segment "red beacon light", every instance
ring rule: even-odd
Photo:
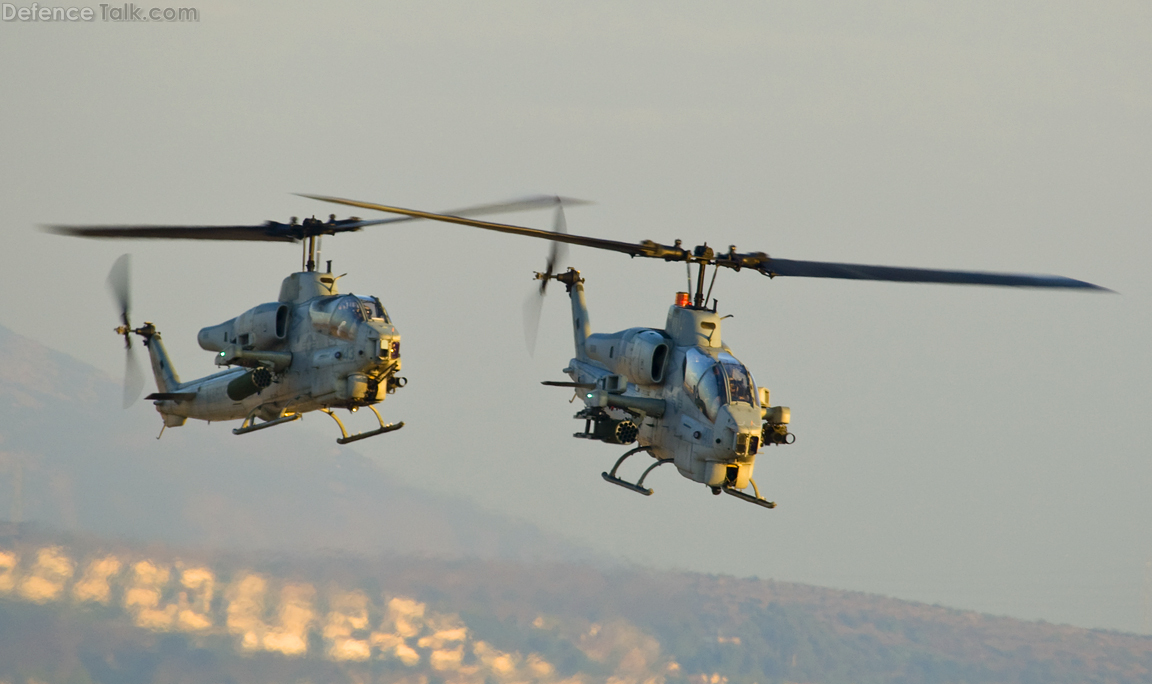
[[[682,308],[690,306],[690,297],[689,293],[685,292],[677,292],[675,300],[675,306]]]

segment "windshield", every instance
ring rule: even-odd
[[[757,407],[757,393],[755,389],[754,382],[746,367],[729,354],[723,352],[720,356],[720,362],[727,380],[730,402],[744,402]]]
[[[720,406],[733,402],[744,402],[758,408],[757,394],[752,376],[741,363],[729,354],[721,353],[718,361],[703,353],[694,349],[686,351],[684,370],[684,389],[693,399],[698,408],[711,420],[715,422]]]
[[[360,298],[348,295],[324,299],[313,304],[310,309],[310,316],[313,324],[321,333],[344,339],[355,339],[358,322],[365,320],[365,313]]]
[[[387,313],[378,298],[369,296],[358,296],[364,310],[364,314],[367,319],[378,320],[382,320],[386,323],[390,323]]]

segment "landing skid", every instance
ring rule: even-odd
[[[632,483],[619,478],[616,473],[621,464],[629,457],[640,452],[651,452],[651,446],[642,446],[629,451],[620,457],[610,472],[603,472],[602,476],[606,481],[624,488],[649,497],[654,493],[652,489],[643,487],[643,482],[650,472],[659,466],[673,461],[673,459],[659,459],[647,468],[636,483]]]
[[[377,417],[380,427],[376,429],[356,434],[349,436],[344,425],[331,409],[324,408],[320,410],[327,414],[335,420],[341,430],[342,438],[336,439],[337,443],[342,445],[368,438],[374,436],[398,430],[404,426],[403,422],[392,424],[385,424],[380,415],[374,406],[368,405],[368,407],[373,413]]]
[[[768,501],[760,497],[758,489],[754,481],[750,479],[749,481],[753,488],[755,496],[751,495],[739,490],[729,487],[725,487],[721,488],[723,492],[742,500],[770,509],[775,508],[777,503]]]
[[[282,415],[275,419],[261,423],[256,423],[256,413],[254,410],[245,420],[240,428],[232,429],[233,435],[240,435],[268,428],[285,423],[294,421],[301,418],[301,414],[294,414]]]

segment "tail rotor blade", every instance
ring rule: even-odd
[[[551,241],[545,270],[542,275],[539,290],[526,299],[523,306],[525,340],[530,356],[534,356],[534,351],[542,312],[543,298],[546,293],[549,280],[561,267],[567,252],[567,244],[556,241]],[[556,234],[567,234],[566,222],[563,210],[564,199],[557,196],[552,232]]]
[[[523,306],[523,311],[524,331],[526,346],[530,356],[534,356],[534,352],[538,335],[542,309],[543,299],[542,294],[532,293],[525,299]]]
[[[556,273],[562,268],[562,264],[567,254],[567,244],[552,240],[546,267],[545,274],[550,276]],[[554,215],[553,228],[552,232],[558,234],[567,234],[565,215],[563,211],[563,201],[558,197]],[[544,295],[547,289],[548,279],[541,281],[540,294]]]
[[[123,408],[127,409],[139,398],[143,391],[145,383],[144,374],[134,348],[129,347],[126,354],[125,375],[123,389]]]
[[[126,352],[123,388],[123,406],[126,410],[138,399],[144,389],[145,377],[131,340],[130,310],[131,306],[130,285],[130,254],[124,254],[116,260],[109,273],[106,283],[113,296],[120,315],[122,326],[116,331],[124,335]]]
[[[132,350],[131,336],[130,311],[131,306],[130,295],[130,254],[124,254],[115,261],[106,280],[106,284],[113,296],[118,310],[120,314],[121,326],[118,330],[124,337],[125,349]]]
[[[109,273],[106,283],[113,295],[118,309],[121,313],[122,321],[125,325],[129,325],[127,317],[131,307],[130,296],[130,254],[124,254],[116,260]]]

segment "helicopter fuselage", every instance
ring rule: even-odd
[[[217,352],[216,363],[229,369],[195,380],[180,382],[157,333],[146,339],[159,392],[152,397],[167,426],[181,425],[189,418],[211,421],[246,419],[246,425],[256,416],[268,422],[314,410],[351,409],[376,404],[404,383],[395,373],[400,370],[400,335],[377,298],[338,293],[332,274],[303,272],[291,274],[283,283],[279,301],[258,306],[224,323],[202,329],[197,337],[202,349]]]
[[[757,387],[750,373],[721,340],[721,317],[713,310],[679,304],[670,308],[665,329],[634,328],[613,334],[591,334],[581,281],[568,284],[572,305],[576,354],[565,370],[586,405],[575,417],[585,420],[585,430],[575,436],[617,444],[639,443],[628,455],[645,450],[660,463],[673,463],[681,475],[718,491],[743,489],[751,485],[756,456],[762,444],[784,444],[791,438],[786,427],[790,417],[786,407],[768,407],[768,389]],[[641,485],[619,480],[614,471],[604,479],[647,494]]]

